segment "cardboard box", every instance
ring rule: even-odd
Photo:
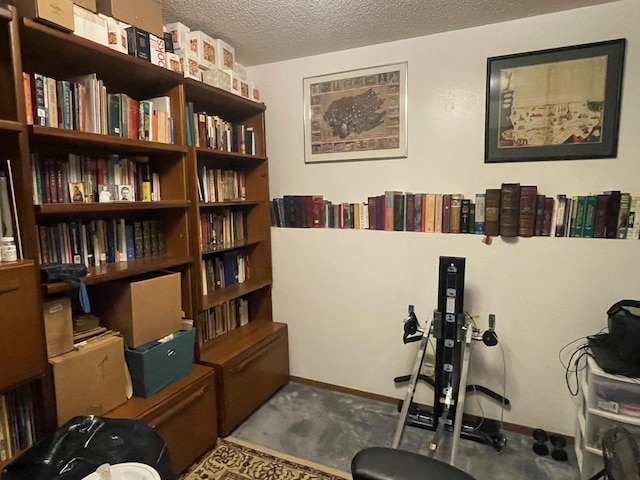
[[[189,37],[191,31],[189,27],[179,22],[176,22],[165,25],[166,32],[172,35],[173,47],[174,52],[177,50],[184,50],[190,48]]]
[[[160,37],[162,37],[163,33],[162,6],[154,0],[97,0],[98,12],[112,17]]]
[[[126,367],[124,357],[124,346],[121,336],[109,335],[90,340],[73,351],[53,358],[49,361],[52,366],[56,399],[58,425],[61,425],[73,417],[81,415],[102,415],[127,401],[126,391],[127,387]]]
[[[48,24],[58,27],[62,27],[64,30],[73,31],[74,29],[73,4],[72,0],[14,0],[14,3],[18,9],[19,13],[23,16],[29,18],[33,18]]]
[[[97,12],[97,5],[96,0],[72,0],[74,4],[91,11],[95,13]]]
[[[99,296],[92,297],[92,304],[100,315],[104,325],[121,333],[128,347],[135,348],[173,333],[181,328],[182,309],[181,280],[180,272],[158,276],[154,276],[131,282],[114,282],[101,286]]]
[[[220,69],[230,71],[230,72],[234,71],[235,63],[235,49],[221,39],[216,39],[216,51],[218,58],[216,64]]]
[[[192,370],[194,358],[195,330],[185,331],[175,332],[172,339],[163,343],[155,342],[138,349],[125,348],[125,356],[132,382],[134,395],[147,398],[163,390],[179,380],[187,376]]]
[[[71,300],[66,297],[61,297],[48,300],[43,302],[43,313],[48,359],[74,350],[73,335],[73,326]]]
[[[181,56],[177,54],[173,53],[167,53],[166,56],[167,60],[166,63],[166,67],[171,70],[184,76],[184,62]]]
[[[166,68],[167,61],[165,49],[165,43],[163,38],[156,37],[155,35],[149,34],[150,46],[150,59],[152,64],[157,65],[161,67]]]
[[[217,58],[216,43],[214,39],[201,31],[191,31],[189,35],[189,49],[196,54],[199,65],[201,69],[211,69],[216,67],[217,63]]]
[[[112,17],[101,14],[98,15],[105,20],[108,34],[108,42],[107,46],[112,49],[128,55],[128,46],[127,35],[124,24]]]
[[[202,79],[203,83],[219,88],[230,91],[231,87],[231,76],[229,72],[214,68],[215,69],[204,71],[202,73]]]
[[[151,60],[150,34],[142,29],[132,26],[126,28],[127,40],[128,54],[150,62]]]
[[[89,10],[88,10],[75,4],[73,5],[74,19],[74,34],[105,46],[109,44],[107,24],[106,20]]]
[[[245,67],[240,64],[236,62],[235,62],[233,71],[237,74],[238,78],[242,80],[248,81],[248,75]]]

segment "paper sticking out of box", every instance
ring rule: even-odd
[[[216,67],[216,61],[217,57],[216,44],[213,38],[212,38],[201,31],[191,31],[189,35],[189,50],[195,54],[199,65],[201,69],[211,69]]]
[[[231,73],[215,68],[214,69],[208,70],[202,72],[202,79],[203,83],[219,88],[229,91],[231,90]]]
[[[216,64],[219,68],[223,70],[234,71],[235,63],[235,49],[221,39],[217,39],[215,47],[218,54],[218,59]]]
[[[75,4],[73,5],[74,23],[74,34],[81,37],[108,47],[108,32],[106,22],[105,20],[94,13]]]
[[[173,43],[174,52],[177,50],[184,50],[190,48],[189,37],[191,31],[189,27],[179,22],[176,22],[165,25],[166,32],[171,34]]]

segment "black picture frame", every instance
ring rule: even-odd
[[[487,66],[485,138],[485,163],[613,158],[617,155],[619,123],[626,39],[617,39],[608,41],[488,58]]]

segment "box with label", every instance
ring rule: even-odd
[[[75,350],[48,360],[52,367],[56,400],[58,425],[61,425],[73,417],[83,415],[101,415],[119,406],[127,401],[127,382],[123,340],[119,335],[109,335],[104,337],[97,337],[79,345]]]
[[[126,28],[121,22],[111,17],[101,14],[98,15],[105,20],[107,28],[108,38],[108,42],[107,46],[112,49],[128,55],[128,46]]]
[[[97,0],[98,12],[115,18],[130,25],[160,37],[163,35],[163,28],[162,9],[161,4],[153,0]]]
[[[184,76],[184,77],[189,78],[196,80],[201,81],[202,71],[197,58],[197,54],[189,49],[177,52],[180,57]]]
[[[234,71],[235,63],[235,49],[221,39],[216,39],[216,51],[218,58],[216,64],[220,69],[231,71]]]
[[[91,11],[95,13],[97,12],[97,5],[96,0],[73,0],[74,4]]]
[[[151,61],[150,36],[149,33],[137,27],[132,26],[127,28],[126,27],[127,40],[128,54],[147,61]]]
[[[176,22],[165,25],[166,32],[171,35],[173,43],[174,52],[177,50],[182,50],[190,48],[189,36],[191,31],[189,27],[179,22]]]
[[[238,76],[235,72],[231,72],[231,89],[230,91],[235,94],[240,95],[240,80]]]
[[[173,53],[166,53],[166,68],[182,75],[184,75],[184,62],[181,56],[177,54]]]
[[[74,350],[73,335],[73,326],[71,300],[66,297],[61,297],[48,300],[43,302],[43,313],[48,359]]]
[[[57,0],[54,2],[47,0],[14,0],[14,3],[22,16],[35,19],[51,25],[55,27],[60,27],[65,30],[74,31],[73,0]]]
[[[191,31],[189,35],[189,49],[196,54],[199,65],[202,69],[211,69],[216,67],[216,61],[217,57],[216,44],[215,40],[201,31]]]
[[[108,32],[106,20],[95,13],[75,4],[73,5],[74,19],[74,34],[105,46],[108,46]]]
[[[251,95],[251,99],[258,102],[261,101],[260,96],[260,91],[256,85],[252,82],[251,84],[250,82]]]
[[[203,83],[219,88],[230,91],[231,87],[231,76],[229,72],[214,68],[215,69],[204,71],[202,73],[202,79]]]
[[[166,68],[166,59],[165,44],[164,39],[156,36],[152,34],[149,35],[150,43],[150,58],[152,64],[157,65],[161,67]]]
[[[113,282],[100,286],[100,295],[92,296],[91,300],[95,310],[101,317],[104,324],[110,328],[121,333],[128,347],[135,348],[168,335],[180,329],[182,316],[181,301],[181,278],[180,273],[171,273],[165,275],[153,276],[130,282]]]
[[[239,81],[240,89],[240,95],[246,98],[251,98],[250,84],[246,81],[240,79]]]
[[[192,370],[194,358],[195,330],[186,331],[182,330],[174,333],[169,341],[157,341],[136,349],[125,348],[125,356],[133,386],[133,393],[137,396],[147,398],[163,390],[179,380],[187,376]]]
[[[236,73],[239,79],[247,81],[248,79],[248,75],[245,67],[239,63],[235,62],[233,71]]]

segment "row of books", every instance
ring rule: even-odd
[[[224,252],[223,254],[210,258],[204,258],[202,265],[203,287],[203,294],[206,295],[214,290],[228,287],[234,285],[241,284],[250,279],[251,275],[250,270],[250,260],[248,255],[243,252]]]
[[[174,134],[174,126],[169,97],[165,96],[142,100],[136,100],[123,93],[107,93],[107,88],[95,73],[59,80],[36,73],[32,75],[23,72],[23,76],[28,124],[128,138],[173,144],[175,139]]]
[[[246,240],[247,236],[246,219],[245,212],[239,211],[226,210],[222,212],[210,213],[202,213],[200,216],[201,238],[201,244],[204,252],[213,251],[218,247],[223,246],[232,246],[236,241]]]
[[[36,441],[37,437],[36,432],[32,393],[29,386],[22,386],[5,394],[0,396],[0,462],[4,462],[10,459],[19,452],[32,446]]]
[[[382,195],[369,197],[367,202],[334,204],[319,195],[291,195],[273,199],[271,203],[272,225],[280,227],[307,228],[346,228],[437,233],[463,233],[510,237],[553,236],[557,237],[620,238],[638,239],[640,231],[639,198],[616,190],[595,194],[570,196],[561,194],[551,197],[538,193],[537,186],[505,183],[500,187],[475,194],[473,198],[467,199],[461,194],[418,193],[387,191]]]
[[[246,298],[238,298],[223,303],[201,313],[200,329],[201,340],[204,342],[220,336],[238,327],[246,325],[249,321],[249,304]]]
[[[152,170],[148,157],[140,157],[122,158],[117,155],[94,157],[72,154],[68,154],[66,158],[56,157],[34,153],[32,157],[33,201],[37,204],[119,201],[161,201],[160,177],[158,173]]]
[[[240,200],[245,200],[246,196],[246,179],[244,171],[214,169],[200,166],[198,173],[199,201],[207,203]]]
[[[209,115],[205,112],[195,112],[193,103],[187,102],[186,115],[188,146],[252,155],[256,155],[256,142],[254,129],[243,124],[229,122],[216,115]]]
[[[144,257],[162,255],[166,253],[165,248],[163,225],[160,220],[149,220],[129,222],[124,219],[110,219],[106,220],[78,221],[38,226],[39,263],[43,264],[56,263],[66,263],[83,264],[87,267],[97,266],[109,263],[124,262]]]

